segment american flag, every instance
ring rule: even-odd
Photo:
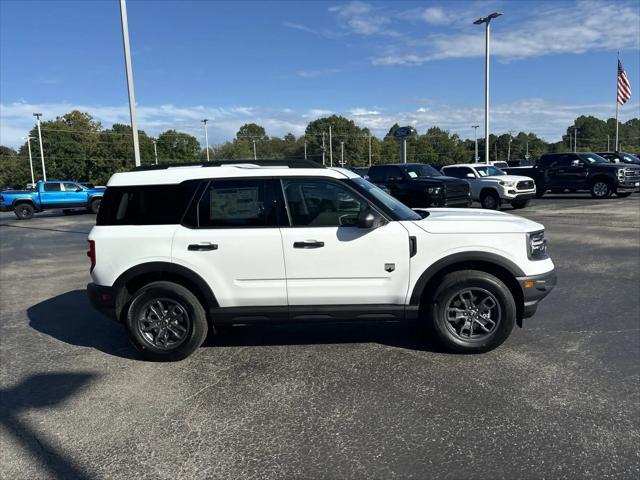
[[[631,97],[631,87],[626,72],[623,67],[621,62],[618,59],[617,92],[617,101],[620,105],[624,105]]]

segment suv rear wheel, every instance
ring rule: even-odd
[[[97,214],[99,210],[101,202],[101,198],[97,198],[95,199],[94,199],[90,202],[88,210],[93,214]]]
[[[34,214],[34,209],[32,205],[28,203],[23,203],[15,206],[14,211],[15,216],[20,220],[27,220],[32,218]]]
[[[502,344],[508,337],[514,327],[517,311],[514,299],[509,289],[500,279],[486,272],[471,270],[452,272],[446,275],[435,292],[428,308],[432,330],[448,350],[463,353],[475,353],[488,351]]]
[[[171,282],[159,281],[144,286],[135,293],[128,309],[126,323],[130,338],[134,344],[148,359],[158,361],[175,361],[184,359],[200,347],[206,337],[208,328],[205,310],[195,295],[183,286]]]

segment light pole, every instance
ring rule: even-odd
[[[325,138],[326,132],[322,132],[322,164],[325,165],[326,165],[325,154],[326,147],[325,146]]]
[[[478,157],[478,147],[477,132],[477,128],[480,126],[478,125],[473,125],[472,127],[474,130],[474,135],[475,149],[475,153],[474,162],[478,162],[479,158]]]
[[[509,137],[508,150],[507,161],[511,160],[510,159],[510,153],[511,145],[513,138],[513,131],[509,131]]]
[[[369,167],[371,167],[372,161],[372,146],[371,133],[369,133],[368,136],[368,149],[369,163]]]
[[[27,135],[26,139],[28,146],[29,159],[30,163],[30,169],[32,182],[32,185],[35,185],[34,171],[33,168],[32,154],[30,145],[30,141],[31,137]]]
[[[205,139],[206,151],[206,157],[208,163],[210,161],[209,154],[208,136],[208,132],[207,125],[208,119],[204,119],[200,121],[204,124]]]
[[[330,166],[333,167],[332,148],[332,128],[330,124],[329,127],[329,150]]]
[[[254,138],[252,141],[253,145],[253,148],[254,160],[257,160],[256,146],[256,142]]]
[[[307,142],[305,139],[304,144],[304,159],[307,160]]]
[[[158,160],[157,149],[156,141],[154,138],[153,142],[154,150],[155,163],[156,165],[158,164]]]
[[[577,133],[579,129],[578,128],[574,126],[574,152],[577,152]]]
[[[344,167],[344,141],[341,141],[341,167],[345,168]]]
[[[140,154],[135,103],[133,78],[131,62],[130,48],[127,17],[126,0],[120,0],[120,7],[125,63],[127,82],[129,101],[130,116],[133,140],[134,152],[134,161],[136,167],[140,166]]]
[[[480,18],[473,22],[474,24],[478,25],[485,23],[486,27],[485,42],[485,109],[484,116],[485,138],[485,162],[489,164],[489,68],[490,46],[490,21],[503,14],[499,12],[495,12],[484,18]]]
[[[33,117],[34,115],[37,119],[37,123],[39,140],[40,153],[42,166],[43,177],[43,180],[46,181],[46,172],[44,158],[42,138],[41,131],[41,125],[40,118],[42,115],[42,113],[33,113]]]

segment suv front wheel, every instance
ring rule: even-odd
[[[429,308],[431,325],[433,331],[447,349],[462,353],[477,353],[491,350],[502,344],[508,337],[514,326],[517,313],[515,302],[510,290],[500,279],[486,272],[471,270],[452,272],[446,275],[433,295]]]
[[[126,321],[129,336],[133,343],[148,359],[158,361],[175,361],[184,359],[200,347],[206,337],[208,328],[205,310],[195,295],[183,286],[171,282],[159,281],[144,286],[135,293],[128,309]]]

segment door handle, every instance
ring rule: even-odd
[[[324,242],[312,240],[313,241],[306,241],[294,242],[293,246],[294,248],[307,249],[311,249],[324,247]]]
[[[208,251],[217,250],[219,245],[211,243],[207,242],[208,243],[192,244],[188,245],[188,250],[191,251]]]

